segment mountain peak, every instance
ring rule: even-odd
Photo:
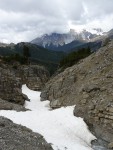
[[[70,33],[73,34],[78,34],[82,33],[89,32],[93,34],[102,35],[103,34],[103,30],[100,28],[91,28],[87,29],[83,28],[85,29],[70,29]]]
[[[89,29],[80,29],[82,30],[69,29],[71,30],[67,33],[62,33],[64,34],[58,33],[45,34],[41,37],[39,37],[31,41],[31,43],[42,46],[43,47],[47,48],[52,50],[58,47],[63,46],[70,43],[74,41],[84,42],[88,42],[95,38],[101,36],[99,35],[103,35],[103,32],[101,28],[93,28]]]

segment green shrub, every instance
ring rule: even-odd
[[[7,63],[12,63],[16,61],[20,63],[21,64],[26,64],[27,63],[27,59],[19,54],[13,54],[9,56],[5,56],[2,58],[4,62],[5,61]]]

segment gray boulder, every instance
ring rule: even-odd
[[[9,102],[5,100],[2,100],[0,97],[0,110],[11,110],[22,111],[26,111],[27,109],[20,105]]]
[[[39,100],[43,101],[48,100],[48,95],[47,91],[42,91],[40,97],[42,98]]]
[[[6,118],[2,117],[0,117],[0,150],[52,150],[52,149],[51,145],[46,142],[45,140],[40,134],[32,132],[33,131],[23,126],[15,124],[10,120]]]
[[[54,109],[62,107],[61,106],[61,104],[59,100],[54,100],[50,102],[50,107]]]

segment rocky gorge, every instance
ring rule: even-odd
[[[82,60],[77,64],[73,66],[68,68],[63,72],[50,79],[46,84],[41,94],[41,99],[42,101],[47,99],[50,100],[50,106],[53,108],[58,108],[64,106],[76,105],[73,113],[76,116],[84,118],[85,121],[94,135],[97,137],[100,145],[102,144],[107,148],[105,149],[111,148],[112,150],[113,146],[113,91],[113,41],[110,42],[110,43],[103,47],[102,47],[96,52],[92,54],[88,57]]]
[[[27,85],[30,89],[37,90],[41,90],[41,89],[47,81],[49,77],[49,72],[47,70],[40,66],[36,65],[12,65],[4,64],[2,61],[0,64],[0,98],[3,100],[13,103],[21,105],[24,105],[25,100],[27,100],[28,99],[26,95],[22,94],[21,88],[22,86],[22,84],[27,84]]]
[[[73,114],[78,117],[82,117],[87,124],[91,132],[96,136],[98,140],[92,142],[94,146],[103,146],[103,150],[113,149],[113,95],[112,91],[113,87],[113,40],[108,45],[101,47],[98,51],[93,53],[88,57],[80,61],[76,64],[66,69],[62,72],[53,76],[50,79],[49,73],[44,67],[37,65],[20,65],[16,63],[12,65],[6,64],[4,62],[0,61],[0,110],[9,110],[24,111],[28,110],[24,107],[25,100],[29,100],[26,95],[22,94],[22,89],[21,91],[22,84],[26,84],[30,89],[38,91],[42,91],[41,94],[41,101],[50,100],[50,107],[53,109],[59,108],[63,106],[70,106],[75,105],[74,109]],[[14,130],[15,124],[5,118],[0,117],[0,127],[3,129],[0,129],[1,139],[3,138],[3,134],[7,129],[7,121]],[[6,139],[1,142],[3,146],[3,150],[5,150],[3,143],[8,140]],[[31,137],[33,133],[31,132],[27,133]],[[19,129],[20,136],[24,136],[20,133],[23,131]],[[44,148],[41,144],[41,149],[46,149],[46,145]],[[51,146],[47,144],[48,149],[51,149]],[[36,149],[36,147],[31,147],[29,149]],[[15,134],[12,130],[10,134]],[[40,142],[40,134],[38,139]],[[43,142],[43,138],[41,138],[41,142]],[[9,144],[11,144],[12,141],[9,141]],[[22,144],[23,147],[27,145]],[[28,128],[24,131],[29,130]],[[22,140],[18,139],[20,142]],[[36,143],[39,145],[41,143]],[[17,126],[20,128],[24,128]],[[12,146],[10,149],[12,150]],[[97,150],[99,149],[93,148]],[[28,145],[30,146],[33,144]]]
[[[41,90],[45,83],[48,79],[49,78],[49,74],[47,70],[40,66],[36,65],[24,65],[22,66],[18,64],[14,65],[10,65],[5,63],[1,60],[0,61],[0,110],[13,110],[19,112],[29,110],[24,107],[25,101],[25,99],[29,101],[28,97],[24,94],[22,92],[21,88],[23,84],[27,84],[28,87],[34,90]],[[0,117],[0,150],[11,150],[15,149],[16,150],[43,150],[52,150],[52,148],[50,144],[48,144],[40,134],[32,132],[33,131],[29,129],[20,125],[15,124],[10,120],[1,116]]]

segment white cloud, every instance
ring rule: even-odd
[[[79,29],[83,28],[100,27],[106,31],[112,28],[113,20],[113,0],[101,0],[69,0],[43,0],[39,1],[35,0],[21,0],[17,1],[13,0],[0,0],[0,41],[18,42],[23,41],[29,41],[38,36],[45,33],[58,32],[66,32],[71,28]]]

